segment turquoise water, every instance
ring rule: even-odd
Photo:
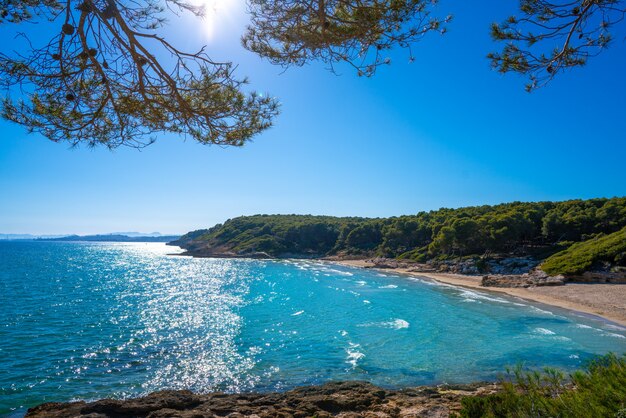
[[[25,408],[46,401],[132,396],[164,388],[187,388],[198,391],[284,390],[299,385],[321,383],[330,380],[359,379],[390,387],[493,379],[508,365],[576,367],[595,354],[626,351],[626,332],[618,327],[590,318],[514,299],[442,285],[428,281],[310,261],[278,261],[199,259],[166,255],[179,249],[158,244],[0,242],[0,415],[23,415]]]

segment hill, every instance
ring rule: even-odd
[[[447,208],[405,216],[386,218],[337,217],[304,215],[257,215],[234,218],[208,229],[190,232],[171,244],[180,246],[196,256],[265,257],[366,257],[377,256],[419,262],[456,258],[506,256],[527,256],[542,260],[569,247],[575,243],[592,239],[602,234],[612,234],[626,227],[626,197],[556,202],[518,202],[451,209]]]

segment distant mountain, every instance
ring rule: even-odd
[[[87,235],[85,236],[73,235],[61,237],[49,238],[38,238],[38,240],[47,241],[62,241],[69,242],[73,241],[104,242],[169,242],[181,238],[177,235],[172,235],[168,236],[164,235],[154,236],[132,236],[120,234],[104,234],[100,235]]]
[[[159,232],[143,233],[139,232],[114,232],[105,235],[121,235],[131,237],[157,237],[164,236]]]
[[[43,238],[48,239],[59,238],[67,235],[44,235],[22,234],[6,234],[0,233],[0,240],[31,240]]]

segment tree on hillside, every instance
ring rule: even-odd
[[[192,52],[182,51],[158,33],[165,23],[165,12],[187,12],[200,16],[204,11],[189,0],[0,0],[0,25],[47,21],[58,30],[42,45],[22,33],[29,43],[26,52],[0,53],[0,80],[7,93],[2,104],[2,116],[54,141],[114,147],[121,145],[140,147],[152,142],[156,134],[168,132],[188,136],[202,143],[240,146],[270,126],[278,111],[277,100],[244,91],[246,80],[235,77],[233,63],[213,61],[203,50]],[[433,12],[437,0],[247,0],[252,21],[241,41],[245,47],[274,63],[285,67],[302,65],[315,60],[323,61],[333,70],[338,63],[349,63],[359,75],[372,76],[379,66],[391,63],[385,52],[396,47],[408,49],[411,58],[413,45],[429,32],[444,33],[451,16],[438,17]],[[520,0],[520,14],[492,27],[493,38],[506,44],[501,51],[488,55],[494,68],[501,72],[516,72],[529,76],[528,91],[542,86],[566,69],[583,65],[587,59],[605,49],[611,40],[611,29],[623,20],[626,9],[623,0]]]

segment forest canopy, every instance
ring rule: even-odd
[[[452,209],[444,209],[391,218],[347,218],[305,215],[259,215],[234,218],[210,229],[190,232],[174,243],[188,249],[217,254],[227,252],[240,255],[262,252],[275,257],[294,256],[367,255],[422,261],[440,258],[505,254],[531,255],[543,259],[577,242],[589,240],[617,232],[626,227],[626,197],[555,202],[541,202],[531,203],[519,202]]]

